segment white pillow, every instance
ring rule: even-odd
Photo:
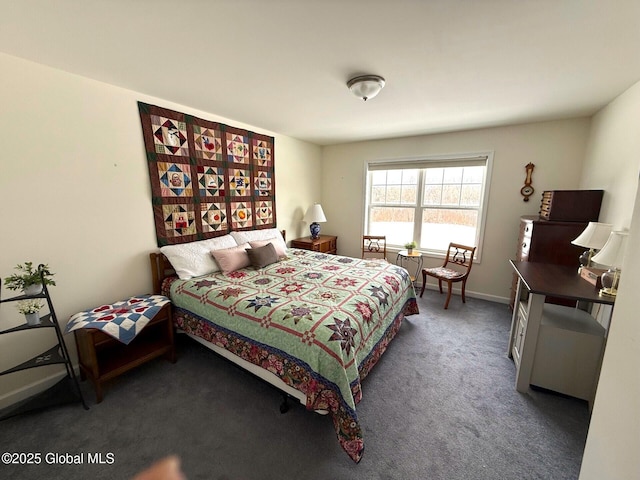
[[[187,279],[219,271],[219,267],[211,255],[211,251],[226,248],[237,246],[236,242],[232,236],[228,234],[223,236],[210,239],[182,244],[163,246],[159,250],[167,257],[180,279]]]
[[[276,228],[269,229],[265,229],[244,231],[234,231],[230,233],[236,241],[238,245],[249,242],[264,240],[271,240],[276,248],[277,251],[283,251],[286,255],[287,247],[283,237],[281,231]]]

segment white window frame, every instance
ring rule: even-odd
[[[480,159],[486,159],[485,170],[482,186],[481,204],[478,210],[479,223],[476,235],[476,251],[474,259],[478,264],[481,260],[486,224],[493,159],[493,151],[460,154],[446,155],[438,155],[419,157],[365,160],[364,177],[365,192],[363,210],[363,235],[368,231],[370,204],[370,193],[369,176],[372,165],[379,170],[387,166],[391,169],[398,169],[401,165],[402,169],[418,169],[438,166],[449,167],[456,167]],[[419,179],[416,207],[416,214],[414,218],[414,232],[420,232],[422,221],[422,198],[424,185]],[[446,256],[446,251],[440,251],[419,249],[424,255],[432,257],[442,257]],[[400,250],[404,247],[392,245],[387,249],[393,251]],[[406,208],[408,205],[399,205]]]

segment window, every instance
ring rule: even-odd
[[[371,235],[386,235],[389,246],[402,248],[405,243],[415,240],[421,250],[431,253],[444,253],[450,241],[479,247],[478,253],[481,245],[486,199],[488,195],[487,179],[490,166],[490,155],[472,157],[374,162],[368,162],[365,232]]]

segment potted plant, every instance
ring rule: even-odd
[[[411,255],[413,252],[413,248],[414,250],[417,246],[416,242],[415,241],[411,241],[411,242],[405,244],[404,246],[407,250],[409,255]]]
[[[40,300],[34,299],[29,299],[25,300],[22,300],[17,303],[17,308],[20,313],[25,315],[28,325],[36,325],[40,323],[40,317],[38,313],[43,306],[43,304]]]
[[[48,265],[44,265],[34,268],[32,262],[27,262],[20,264],[13,268],[19,272],[5,278],[5,285],[8,290],[21,290],[28,295],[34,295],[42,292],[42,277],[44,279],[45,284],[55,286],[55,281],[51,278],[54,274],[50,272]]]

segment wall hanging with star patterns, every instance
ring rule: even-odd
[[[233,231],[276,227],[275,203],[274,138],[269,136],[206,120],[149,104],[138,102],[151,185],[153,211],[158,246],[183,243],[220,236]]]

